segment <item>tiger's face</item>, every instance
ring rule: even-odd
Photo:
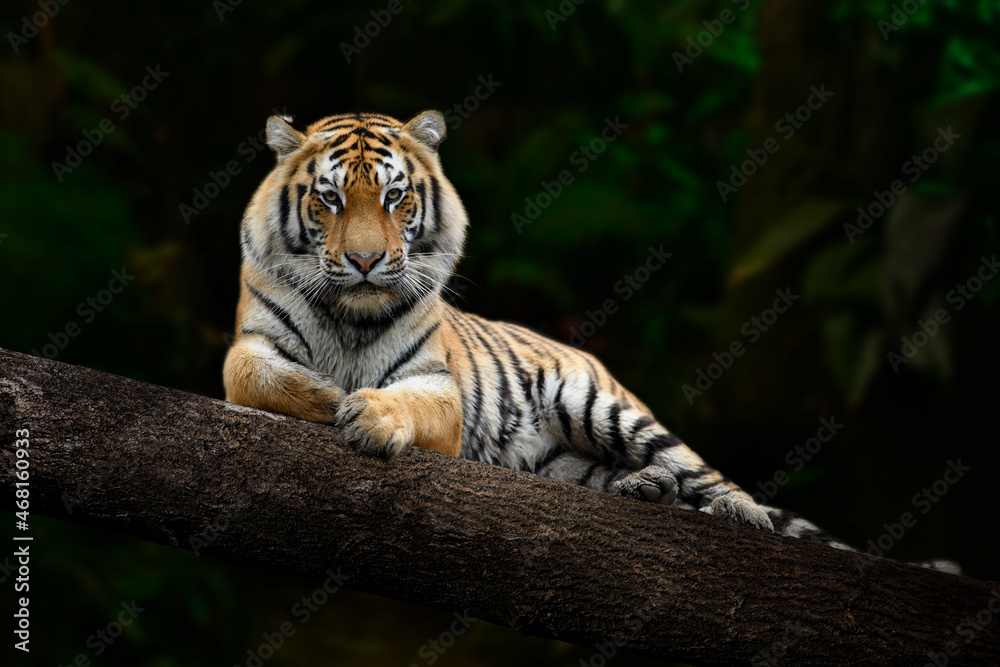
[[[438,294],[460,255],[467,221],[461,202],[442,172],[436,149],[445,136],[444,118],[437,112],[424,112],[406,124],[383,115],[343,115],[324,118],[300,133],[279,116],[270,117],[267,126],[268,145],[277,153],[278,164],[252,201],[248,214],[263,208],[268,245],[272,250],[275,277],[298,290],[308,302],[323,301],[344,320],[388,318],[428,296]]]

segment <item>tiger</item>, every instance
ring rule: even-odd
[[[251,198],[239,228],[242,259],[235,337],[223,364],[223,382],[228,402],[334,426],[362,454],[390,458],[413,446],[456,457],[498,465],[642,501],[699,511],[746,526],[851,550],[807,520],[787,511],[759,504],[745,491],[710,465],[664,425],[591,354],[512,323],[491,321],[455,308],[443,295],[461,257],[469,224],[467,210],[443,170],[438,150],[447,133],[442,113],[426,110],[405,123],[378,113],[333,115],[299,128],[286,116],[271,116],[266,123],[266,141],[277,162]]]

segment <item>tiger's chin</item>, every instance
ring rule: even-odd
[[[397,291],[385,286],[379,286],[369,282],[363,282],[340,292],[337,298],[339,307],[356,318],[370,318],[383,316],[391,314],[395,306],[402,301],[402,295]]]

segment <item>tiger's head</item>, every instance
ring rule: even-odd
[[[245,260],[301,294],[304,301],[326,307],[343,322],[385,321],[422,300],[438,295],[461,256],[468,216],[454,188],[443,174],[437,150],[446,133],[443,115],[427,110],[406,123],[378,114],[337,115],[322,119],[299,132],[284,117],[271,116],[266,125],[267,144],[277,155],[277,164],[255,194],[247,210],[242,239]]]

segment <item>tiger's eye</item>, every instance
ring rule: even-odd
[[[331,205],[335,205],[339,204],[339,196],[336,192],[332,191],[325,191],[321,193],[321,197],[327,204]]]
[[[399,199],[402,195],[402,190],[397,188],[393,188],[386,193],[386,200],[390,201],[394,201]]]

